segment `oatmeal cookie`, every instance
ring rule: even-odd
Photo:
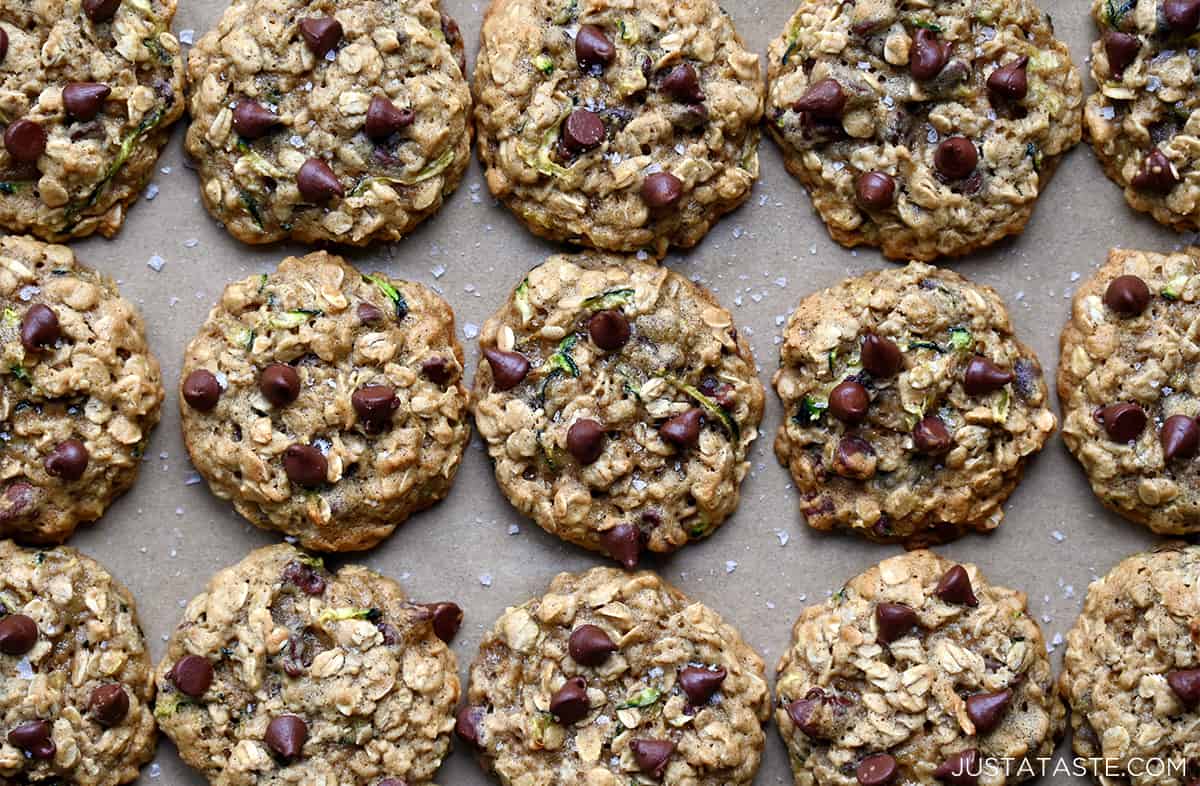
[[[1039,361],[1033,351],[1015,338],[1006,307],[993,289],[970,282],[953,272],[914,262],[906,267],[870,272],[805,298],[788,322],[774,384],[786,411],[775,444],[776,455],[794,477],[808,524],[817,530],[850,529],[872,540],[916,546],[952,539],[969,530],[989,531],[1001,524],[1003,503],[1018,483],[1028,458],[1039,451],[1056,427]]]
[[[6,2],[0,6],[0,115],[5,123],[0,151],[0,227],[50,240],[84,237],[96,232],[110,238],[121,228],[127,208],[138,199],[170,134],[170,127],[184,111],[181,45],[169,30],[176,8],[176,0],[44,0],[34,3]]]
[[[740,484],[749,469],[748,453],[763,415],[764,395],[748,343],[738,335],[731,316],[708,291],[668,269],[629,258],[589,253],[575,256],[557,255],[530,271],[498,313],[486,322],[479,337],[482,354],[473,391],[474,418],[493,460],[496,480],[511,503],[545,530],[588,549],[605,552],[632,569],[642,551],[671,552],[714,531],[737,508]]]
[[[929,260],[966,254],[1022,231],[1061,156],[1081,139],[1082,84],[1066,44],[1056,39],[1049,18],[1030,0],[859,0],[811,0],[804,3],[769,49],[767,126],[782,148],[787,169],[805,185],[832,238],[846,246],[878,245],[888,258]]]
[[[307,548],[330,552],[372,548],[410,516],[447,496],[469,437],[468,392],[462,380],[462,350],[455,337],[454,314],[443,300],[423,285],[392,279],[381,273],[362,275],[340,258],[319,251],[304,257],[285,259],[274,273],[254,276],[228,286],[184,356],[180,405],[185,441],[193,462],[218,497],[232,500],[236,509],[255,525],[294,536]]]
[[[759,171],[758,148],[763,101],[759,56],[746,50],[728,15],[712,0],[493,0],[485,15],[474,83],[480,154],[489,187],[537,236],[613,251],[647,250],[661,258],[670,246],[694,247],[718,219],[747,200]]]
[[[597,786],[658,782],[699,786],[742,786],[752,783],[765,743],[763,728],[771,709],[762,660],[720,616],[704,605],[691,600],[650,572],[628,574],[614,568],[596,568],[581,574],[559,574],[551,583],[548,594],[507,610],[481,643],[479,655],[471,668],[468,702],[458,713],[457,733],[505,786],[552,786],[569,782]]]
[[[151,705],[154,697],[153,667],[131,593],[95,561],[68,547],[34,552],[0,540],[0,784],[86,784],[90,786],[114,786],[136,780],[140,767],[154,756],[158,733]]]
[[[463,44],[456,22],[440,12],[437,0],[235,0],[215,28],[197,41],[188,58],[190,124],[184,146],[198,164],[205,206],[239,241],[263,244],[284,239],[357,245],[400,239],[438,210],[458,184],[470,160],[470,93],[464,74]]]
[[[1068,636],[1060,687],[1072,710],[1073,744],[1076,755],[1093,761],[1098,780],[1106,786],[1184,786],[1200,779],[1200,642],[1197,621],[1200,617],[1200,547],[1174,542],[1127,559],[1091,585],[1081,616]],[[1145,765],[1156,760],[1169,766],[1154,771]]]
[[[0,364],[0,430],[5,436],[0,466],[0,535],[31,543],[62,543],[82,524],[94,521],[135,481],[145,446],[158,419],[164,394],[158,363],[147,345],[143,320],[132,304],[121,296],[112,280],[78,263],[69,248],[16,236],[0,236],[0,343],[4,352]]]
[[[218,573],[190,603],[155,674],[159,694],[154,715],[187,764],[203,773],[214,786],[279,786],[283,784],[337,784],[341,786],[428,785],[448,751],[460,689],[455,655],[446,645],[461,625],[462,612],[454,603],[417,604],[407,601],[398,583],[362,567],[344,566],[334,574],[315,558],[284,544],[255,550],[239,564]]]
[[[989,584],[973,564],[956,565],[926,550],[887,559],[854,578],[826,603],[806,608],[794,627],[793,643],[779,661],[775,718],[790,756],[796,786],[843,786],[847,784],[1002,784],[1019,782],[1033,776],[1020,773],[1023,761],[1036,769],[1035,759],[1050,756],[1065,730],[1065,708],[1055,689],[1050,661],[1040,628],[1028,612],[1024,593]],[[1008,774],[1000,765],[993,760],[1008,760]]]
[[[1200,450],[1200,383],[1193,374],[1200,352],[1193,335],[1200,308],[1200,249],[1191,247],[1184,253],[1164,254],[1114,249],[1105,265],[1076,291],[1071,316],[1062,334],[1057,386],[1063,413],[1063,440],[1085,469],[1095,494],[1108,508],[1161,534],[1200,533],[1200,465],[1194,460]]]

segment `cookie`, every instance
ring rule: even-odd
[[[169,30],[176,10],[176,0],[47,0],[35,3],[5,3],[0,10],[0,92],[5,123],[0,151],[0,228],[56,241],[95,234],[111,237],[122,227],[126,213],[152,176],[159,153],[168,141],[171,126],[184,111],[182,47]]]
[[[970,253],[1023,230],[1060,159],[1081,137],[1082,84],[1066,44],[1056,39],[1050,19],[1030,0],[950,1],[892,0],[846,3],[835,0],[805,1],[769,49],[767,127],[782,149],[786,167],[806,187],[832,238],[845,246],[876,245],[889,259],[925,261]]]
[[[1039,625],[1029,614],[1024,593],[988,583],[973,564],[957,565],[925,550],[887,559],[852,579],[827,602],[806,608],[794,627],[792,644],[779,661],[775,718],[790,757],[796,786],[915,784],[1004,784],[1025,781],[1038,772],[1038,760],[1050,756],[1065,730],[1065,709],[1053,682],[1051,664]]]
[[[612,251],[646,250],[661,258],[670,246],[694,247],[718,219],[747,200],[759,171],[757,148],[763,101],[759,56],[746,50],[728,15],[712,0],[639,0],[617,4],[588,0],[492,0],[484,18],[474,84],[480,155],[492,195],[505,203],[530,230],[541,237]]]
[[[556,255],[527,274],[498,313],[486,322],[480,334],[481,357],[472,394],[475,421],[493,460],[496,480],[510,503],[550,533],[634,567],[642,551],[668,553],[712,533],[737,508],[740,484],[749,470],[748,453],[762,419],[764,397],[748,342],[738,335],[731,316],[707,290],[666,268],[628,258],[587,252],[576,256]]]
[[[185,353],[180,404],[184,437],[193,463],[217,496],[229,500],[254,525],[296,537],[306,548],[328,551],[362,550],[376,545],[413,513],[427,508],[447,495],[469,437],[468,394],[462,379],[462,351],[454,334],[454,314],[443,300],[423,285],[389,278],[383,273],[361,274],[339,257],[321,252],[285,259],[274,273],[257,275],[229,285]]]
[[[465,79],[462,40],[455,22],[441,12],[436,0],[237,0],[190,51],[188,64],[190,123],[184,146],[198,164],[204,203],[214,218],[242,242],[260,244],[286,239],[310,243],[329,242],[358,246],[401,239],[438,210],[461,180],[470,159],[470,92]]]
[[[1190,52],[1199,26],[1195,6],[1188,0],[1170,0],[1161,4],[1152,0],[1092,0],[1092,14],[1101,35],[1091,48],[1091,72],[1098,89],[1087,100],[1084,115],[1085,133],[1107,176],[1122,188],[1129,206],[1178,231],[1200,230],[1200,130],[1190,121],[1193,112],[1200,107],[1200,91],[1196,87]]]
[[[342,786],[389,786],[430,783],[449,746],[460,689],[455,654],[441,641],[452,638],[462,620],[462,611],[452,603],[420,605],[407,601],[398,583],[362,567],[346,566],[333,573],[318,560],[285,544],[255,550],[240,563],[215,575],[203,593],[193,598],[155,674],[159,694],[155,712],[163,732],[174,741],[183,760],[216,784],[338,784]]]
[[[570,783],[606,786],[657,782],[703,786],[741,786],[751,783],[759,766],[771,704],[761,659],[717,613],[685,596],[650,572],[628,574],[614,568],[595,568],[582,574],[560,574],[551,582],[548,594],[507,610],[483,640],[471,670],[467,704],[458,712],[457,733],[504,785]]]
[[[1060,687],[1072,710],[1073,745],[1076,755],[1087,762],[1100,782],[1113,786],[1187,786],[1200,777],[1196,745],[1200,728],[1200,651],[1196,642],[1200,603],[1196,589],[1200,581],[1200,547],[1177,542],[1128,558],[1090,586],[1081,616],[1068,636]]]
[[[5,438],[0,470],[0,535],[29,543],[63,543],[79,525],[95,521],[135,480],[150,433],[158,422],[164,393],[158,363],[147,345],[143,320],[133,305],[121,296],[113,280],[78,263],[69,248],[16,236],[0,236],[0,337],[4,354],[0,361],[0,430]]]
[[[1038,452],[1056,428],[1040,363],[1031,349],[1015,338],[1007,309],[993,288],[970,282],[954,272],[914,262],[906,267],[870,272],[807,297],[788,320],[774,384],[786,415],[774,442],[778,459],[789,469],[801,496],[801,509],[811,527],[819,530],[848,529],[875,541],[902,543],[910,547],[953,539],[968,531],[990,531],[1003,519],[1002,505],[1019,481],[1027,459]]]
[[[36,552],[0,540],[0,782],[7,784],[88,784],[92,786],[114,786],[138,779],[139,768],[153,758],[158,737],[151,704],[154,698],[153,667],[131,593],[95,561],[68,547]]]

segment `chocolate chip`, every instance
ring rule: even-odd
[[[299,22],[300,33],[310,50],[316,55],[322,58],[336,47],[343,37],[343,27],[334,17],[305,18]]]
[[[53,345],[61,336],[61,327],[56,314],[51,308],[43,304],[36,304],[27,309],[21,320],[20,327],[20,337],[23,347],[28,351],[33,352]]]
[[[857,178],[855,186],[857,200],[862,207],[872,210],[883,210],[893,205],[895,197],[895,182],[893,178],[885,173],[872,171],[864,173]]]
[[[552,715],[561,723],[565,725],[571,725],[583,719],[591,709],[587,693],[587,686],[584,678],[577,676],[567,680],[551,698],[549,709]]]
[[[680,448],[687,448],[697,445],[704,415],[700,408],[692,408],[669,419],[660,426],[659,433],[664,440]]]
[[[878,463],[875,451],[871,444],[864,439],[856,435],[845,435],[841,439],[835,452],[834,463],[834,471],[843,477],[864,480],[873,476]]]
[[[681,199],[683,194],[683,182],[676,176],[668,172],[657,172],[645,177],[641,190],[642,198],[653,211],[664,211],[675,207]]]
[[[1136,275],[1122,275],[1112,280],[1106,289],[1103,300],[1106,305],[1114,311],[1124,316],[1137,316],[1144,312],[1150,303],[1151,295],[1149,288],[1145,281]]]
[[[628,341],[631,335],[631,331],[628,321],[620,311],[610,309],[597,312],[588,320],[588,332],[593,342],[599,347],[607,351],[615,351],[621,349]]]
[[[203,412],[208,412],[214,409],[223,391],[215,375],[206,369],[199,369],[192,372],[186,377],[182,389],[183,398],[191,408]]]
[[[727,676],[726,670],[721,666],[713,670],[704,667],[688,666],[679,671],[678,680],[691,705],[697,707],[704,705],[720,688]]]
[[[816,740],[825,739],[825,733],[814,720],[818,709],[823,704],[822,695],[817,688],[805,698],[790,703],[787,707],[787,713],[795,725],[807,736]]]
[[[480,747],[480,726],[486,711],[483,707],[467,706],[461,707],[456,716],[455,732],[465,742],[476,748]]]
[[[522,382],[528,373],[530,366],[529,361],[522,355],[517,353],[488,347],[483,349],[483,353],[491,369],[493,378],[493,385],[496,390],[505,391],[511,389]]]
[[[568,648],[571,657],[579,664],[592,667],[600,666],[618,649],[616,645],[604,630],[595,625],[585,624],[574,629],[569,637]]]
[[[307,202],[315,204],[323,204],[334,198],[341,198],[344,194],[343,187],[334,172],[323,160],[314,157],[308,159],[301,167],[296,176],[296,182],[301,195]]]
[[[114,16],[120,5],[121,0],[83,0],[82,4],[85,15],[92,21],[98,23],[108,21]]]
[[[450,381],[453,371],[451,365],[445,358],[438,356],[433,356],[423,361],[421,368],[423,375],[436,384],[441,385],[445,385]]]
[[[286,759],[292,759],[300,756],[308,736],[308,728],[306,722],[301,718],[292,714],[285,714],[273,718],[267,728],[265,735],[265,741],[268,747],[279,756]]]
[[[909,606],[899,603],[880,603],[876,605],[875,614],[878,632],[877,639],[884,643],[891,643],[911,632],[919,623],[919,618],[916,612]]]
[[[328,468],[328,463],[326,458],[317,447],[296,443],[289,446],[284,452],[283,461],[285,472],[290,481],[301,486],[312,488],[323,484],[326,480]]]
[[[429,614],[435,635],[443,642],[450,643],[460,629],[463,619],[463,609],[453,602],[438,602],[423,605],[424,610]]]
[[[381,95],[377,95],[372,98],[367,111],[364,129],[367,136],[376,141],[382,141],[412,124],[415,119],[415,113],[410,109],[399,109],[392,101]]]
[[[953,440],[944,422],[937,415],[930,415],[919,421],[912,431],[913,444],[916,450],[927,455],[939,455],[949,451],[953,444]]]
[[[63,104],[67,114],[73,119],[79,121],[88,121],[94,119],[103,108],[105,100],[111,93],[111,88],[104,84],[91,82],[75,82],[65,86],[62,91]]]
[[[127,716],[130,705],[128,696],[122,685],[113,683],[96,687],[91,693],[88,704],[89,710],[98,723],[105,727],[112,727],[117,725]]]
[[[1160,431],[1160,441],[1163,449],[1165,461],[1169,462],[1177,458],[1190,459],[1196,456],[1200,445],[1200,428],[1195,419],[1185,415],[1174,415],[1166,419]]]
[[[585,152],[599,146],[606,136],[606,130],[604,124],[599,115],[587,109],[576,109],[567,118],[562,128],[562,141],[567,150],[574,154]]]
[[[1136,59],[1141,47],[1138,36],[1116,31],[1108,31],[1103,37],[1103,44],[1108,60],[1110,73],[1119,79],[1124,72]]]
[[[965,392],[970,396],[981,396],[999,390],[1012,381],[1014,377],[1012,372],[999,367],[986,358],[976,355],[968,363],[964,373],[963,382]]]
[[[937,170],[945,177],[950,180],[959,180],[967,177],[974,172],[978,163],[978,152],[973,142],[962,136],[952,136],[941,142],[934,153],[934,164]]]
[[[6,59],[9,46],[9,38],[7,32],[2,28],[0,28],[0,64]]]
[[[993,730],[999,725],[1011,702],[1013,695],[1011,690],[1006,689],[996,692],[975,694],[967,698],[966,703],[967,714],[975,727],[976,735],[983,735]]]
[[[853,380],[845,380],[836,386],[829,395],[828,407],[830,414],[845,423],[854,424],[862,422],[866,417],[871,402],[869,393],[863,385]]]
[[[700,88],[700,79],[697,70],[691,64],[683,63],[675,66],[663,79],[661,83],[661,90],[679,102],[691,104],[697,104],[703,102],[705,97]]]
[[[1121,443],[1128,443],[1137,439],[1142,433],[1147,423],[1147,416],[1145,412],[1140,406],[1130,403],[1118,403],[1104,408],[1097,413],[1097,419],[1104,427],[1108,435],[1113,441]]]
[[[368,432],[377,433],[383,430],[390,424],[394,414],[401,404],[392,387],[387,385],[370,385],[361,387],[352,394],[351,402],[360,422]]]
[[[1132,187],[1138,190],[1166,195],[1182,181],[1174,165],[1160,149],[1156,148],[1146,156],[1141,169],[1133,177],[1130,182]]]
[[[272,404],[277,407],[287,406],[296,400],[300,391],[300,379],[297,370],[290,365],[275,363],[267,366],[260,375],[259,382],[259,388],[263,396]]]
[[[47,142],[47,133],[39,123],[26,119],[21,119],[7,125],[4,135],[4,144],[11,157],[16,161],[26,163],[36,162],[45,150]]]
[[[925,81],[933,78],[940,74],[949,59],[950,49],[949,44],[940,41],[934,32],[920,27],[915,33],[910,56],[910,72],[915,79]]]
[[[356,309],[356,314],[360,322],[366,325],[374,324],[384,319],[385,313],[373,304],[366,302],[361,302]]]
[[[44,760],[53,758],[56,752],[56,746],[52,738],[52,728],[50,723],[44,720],[36,720],[24,723],[11,730],[7,736],[8,742],[15,747],[21,749],[35,759]]]
[[[978,764],[979,753],[977,749],[968,749],[952,755],[936,768],[933,775],[935,779],[956,786],[973,786],[978,783],[980,774]]]
[[[214,674],[212,666],[206,658],[196,655],[188,655],[177,661],[167,676],[181,692],[193,698],[199,698],[209,689],[212,683]]]
[[[640,771],[656,779],[661,779],[671,756],[675,748],[675,743],[669,740],[655,739],[636,739],[630,742],[630,748]]]
[[[233,111],[233,127],[238,134],[248,139],[258,139],[270,132],[280,121],[279,116],[273,111],[254,100],[247,98],[239,100]]]
[[[600,71],[613,62],[615,55],[615,47],[601,28],[587,23],[579,28],[575,41],[575,50],[577,62],[581,69],[587,71]]]
[[[987,84],[989,92],[993,98],[1011,101],[1019,101],[1025,98],[1028,93],[1027,65],[1029,60],[1028,56],[1023,56],[995,69],[988,77]]]
[[[898,773],[897,761],[891,755],[884,753],[879,753],[867,757],[860,761],[856,768],[856,777],[861,786],[885,786],[895,781]]]
[[[876,377],[883,378],[889,378],[900,372],[903,366],[903,356],[899,347],[891,340],[873,333],[868,333],[863,339],[861,347],[861,361],[864,369]]]
[[[1165,0],[1162,7],[1164,20],[1172,32],[1181,35],[1188,35],[1195,31],[1200,21],[1200,0]]]
[[[23,614],[13,614],[0,619],[0,652],[12,656],[20,656],[29,652],[37,642],[39,635],[37,624],[33,619]]]
[[[609,555],[629,571],[636,568],[639,561],[641,549],[641,533],[633,524],[621,523],[601,535],[602,541]]]
[[[1200,705],[1200,669],[1173,671],[1167,677],[1168,684],[1182,703],[1190,708]]]
[[[978,606],[978,601],[974,593],[968,572],[962,565],[954,565],[943,575],[934,591],[934,595],[947,603],[972,607]]]
[[[567,439],[567,449],[576,460],[583,465],[589,465],[595,462],[603,453],[605,432],[601,424],[594,420],[584,418],[578,420],[568,428]]]
[[[58,444],[45,459],[44,466],[49,474],[67,481],[76,481],[82,477],[87,468],[89,460],[89,452],[84,444],[76,439],[68,439]]]
[[[812,84],[804,94],[793,106],[795,111],[805,113],[817,119],[829,121],[841,119],[845,110],[847,98],[841,86],[836,80],[827,78]]]
[[[296,561],[291,561],[285,568],[282,574],[283,580],[297,587],[303,592],[311,596],[319,596],[326,590],[326,581],[319,571],[312,566]]]

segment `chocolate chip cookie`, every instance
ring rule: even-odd
[[[471,670],[468,701],[458,714],[457,733],[504,785],[576,783],[594,786],[657,782],[703,786],[740,786],[752,783],[764,746],[763,726],[771,713],[762,660],[719,615],[701,603],[694,602],[650,572],[628,574],[614,568],[596,568],[581,574],[560,574],[552,581],[547,594],[506,611],[484,638]]]
[[[740,484],[749,470],[748,449],[757,436],[765,399],[748,343],[738,335],[731,316],[708,291],[664,267],[617,256],[587,253],[555,256],[528,273],[499,312],[486,322],[479,337],[482,353],[473,393],[474,420],[487,444],[499,487],[517,509],[560,538],[609,555],[632,569],[643,551],[671,552],[714,531],[737,508]]]
[[[1115,786],[1183,786],[1195,783],[1200,774],[1196,749],[1200,722],[1200,648],[1197,643],[1197,620],[1200,616],[1200,547],[1177,542],[1128,558],[1091,586],[1080,618],[1068,636],[1060,687],[1072,710],[1073,744],[1076,755],[1089,761],[1101,782]]]
[[[1001,524],[1003,503],[1019,482],[1026,461],[1040,450],[1056,427],[1039,361],[1030,348],[1015,338],[1006,307],[993,288],[974,284],[953,272],[914,262],[906,267],[870,272],[807,297],[788,321],[774,384],[786,411],[774,445],[779,461],[789,468],[801,497],[801,509],[811,527],[821,530],[848,529],[873,540],[915,546],[952,539],[969,530],[989,531]]]
[[[846,4],[838,0],[805,1],[769,49],[767,126],[782,148],[787,169],[805,185],[832,238],[846,246],[878,245],[888,258],[928,260],[965,254],[1022,231],[1061,156],[1081,139],[1082,84],[1066,44],[1056,39],[1049,18],[1030,0],[919,0],[872,0]]]
[[[307,548],[329,551],[362,550],[376,545],[409,516],[441,500],[449,491],[469,436],[467,389],[462,381],[462,351],[454,335],[454,317],[450,307],[427,287],[381,274],[361,274],[339,257],[322,252],[284,260],[274,273],[253,276],[228,286],[186,352],[181,382],[181,412],[185,440],[193,463],[218,497],[232,500],[236,509],[257,526],[293,535]]]
[[[183,760],[216,784],[339,784],[343,786],[389,786],[430,783],[448,749],[460,687],[455,656],[445,644],[458,630],[463,613],[454,603],[417,604],[407,601],[398,583],[362,567],[346,566],[333,573],[318,560],[286,544],[257,549],[240,563],[215,575],[203,593],[192,599],[155,674],[159,694],[155,713],[164,732],[174,741]]]
[[[144,448],[159,417],[163,395],[159,366],[147,345],[143,320],[132,304],[122,298],[112,280],[78,263],[67,246],[45,244],[27,237],[0,236],[0,379],[0,428],[5,446],[0,463],[0,537],[12,537],[25,543],[63,543],[79,525],[97,520],[113,500],[129,488],[136,478]]]
[[[154,697],[153,668],[131,593],[93,560],[65,546],[46,551],[25,550],[6,540],[0,542],[0,782],[7,784],[88,784],[92,786],[114,786],[138,779],[139,768],[153,757],[158,736],[151,706]]]
[[[1108,260],[1075,294],[1071,317],[1063,331],[1058,376],[1059,399],[1063,409],[1063,439],[1084,468],[1096,495],[1108,508],[1161,534],[1200,533],[1200,468],[1195,460],[1200,448],[1200,382],[1193,381],[1193,369],[1200,355],[1192,337],[1200,305],[1200,249],[1190,248],[1181,253],[1164,254],[1118,249],[1111,251]]]
[[[152,173],[159,153],[168,140],[170,127],[183,112],[183,67],[180,44],[170,31],[176,0],[47,0],[35,3],[7,3],[0,7],[0,115],[5,123],[0,158],[0,227],[12,232],[29,233],[48,240],[63,240],[98,233],[111,237],[121,228],[127,208],[135,202]]]
[[[759,169],[757,151],[763,100],[759,56],[746,50],[727,15],[714,0],[639,0],[616,5],[578,0],[493,0],[485,15],[474,85],[481,157],[491,192],[537,235],[611,251],[645,250],[661,258],[669,246],[694,247],[718,219],[747,200]]]
[[[1036,759],[1050,756],[1065,730],[1065,708],[1055,689],[1051,666],[1040,628],[1028,612],[1024,593],[988,583],[973,564],[957,565],[925,550],[887,559],[851,580],[827,602],[805,609],[793,630],[793,643],[779,661],[775,718],[790,755],[796,786],[915,784],[1007,784],[1029,779],[1038,768]]]
[[[205,206],[236,238],[248,243],[267,243],[283,239],[356,245],[400,239],[438,210],[460,181],[470,158],[470,92],[464,77],[463,44],[456,23],[439,11],[439,0],[241,0],[232,3],[217,26],[198,41],[189,56],[191,125],[184,146],[198,164]]]

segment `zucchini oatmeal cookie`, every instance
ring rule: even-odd
[[[971,530],[986,532],[998,527],[1003,517],[1002,504],[1018,484],[1027,459],[1040,450],[1057,425],[1047,405],[1047,390],[1037,356],[1014,336],[1007,309],[994,289],[970,282],[954,272],[914,262],[906,267],[870,272],[805,298],[788,322],[774,384],[786,411],[774,445],[779,461],[789,469],[801,495],[801,509],[811,527],[819,530],[848,529],[876,541],[902,543],[910,547],[949,540]]]
[[[0,535],[31,543],[62,543],[81,525],[98,519],[112,502],[132,485],[137,475],[145,446],[159,418],[164,393],[157,359],[149,352],[143,320],[132,304],[123,298],[111,279],[78,263],[68,247],[16,236],[0,237],[0,344],[0,431],[4,436],[0,467]]]
[[[1200,546],[1171,543],[1124,560],[1107,575],[1091,584],[1081,616],[1068,636],[1060,687],[1072,710],[1073,744],[1076,756],[1093,761],[1094,773],[1104,786],[1190,786],[1200,778],[1200,598]],[[1148,769],[1147,762],[1165,762],[1164,768]]]
[[[0,783],[18,785],[86,784],[90,786],[115,786],[137,780],[140,767],[154,757],[158,734],[151,705],[154,697],[153,667],[131,593],[93,560],[66,546],[46,551],[25,550],[8,541],[0,541]]]
[[[423,285],[389,278],[381,273],[362,275],[339,257],[319,252],[300,258],[286,258],[274,273],[257,275],[229,285],[185,354],[181,385],[182,427],[192,462],[217,496],[232,500],[236,510],[257,526],[294,536],[307,548],[329,551],[363,550],[376,545],[412,514],[444,498],[454,480],[469,435],[468,392],[462,380],[462,350],[454,335],[454,314],[443,300]]]
[[[663,267],[623,257],[590,253],[555,256],[531,271],[479,334],[482,353],[473,393],[475,421],[493,460],[496,479],[508,500],[548,532],[589,549],[605,552],[632,569],[644,550],[665,554],[712,533],[738,506],[740,485],[749,469],[748,452],[763,416],[764,396],[748,343],[738,335],[731,316],[706,289]]]
[[[847,246],[878,245],[888,258],[930,260],[969,253],[1022,231],[1061,157],[1081,139],[1082,84],[1066,45],[1055,38],[1049,17],[1030,0],[864,0],[810,0],[804,3],[769,49],[767,126],[782,148],[787,169],[804,184],[834,240]]]
[[[507,610],[484,639],[471,670],[468,703],[458,712],[457,733],[477,754],[481,764],[507,786],[554,786],[567,783],[606,786],[656,782],[697,786],[742,786],[752,783],[766,741],[763,727],[770,715],[770,700],[761,659],[717,613],[685,596],[650,572],[628,574],[614,568],[595,568],[582,574],[558,574],[544,596]]]
[[[1200,249],[1192,248],[1183,253],[1163,254],[1114,249],[1106,264],[1076,291],[1071,317],[1061,336],[1061,357],[1058,369],[1058,392],[1063,411],[1063,438],[1088,475],[1093,490],[1106,507],[1161,534],[1200,533],[1200,467],[1195,460],[1200,448],[1200,384],[1193,372],[1200,355],[1193,331],[1200,311]]]
[[[1050,756],[1065,732],[1066,710],[1054,684],[1051,665],[1040,627],[1027,611],[1026,594],[989,583],[973,564],[958,565],[924,550],[887,559],[851,580],[827,602],[805,609],[793,630],[793,642],[778,666],[776,720],[790,757],[796,786],[953,784],[999,786],[1029,779],[1037,768],[1036,759]]]
[[[191,122],[184,147],[198,164],[205,207],[236,237],[246,243],[267,243],[284,239],[313,243],[328,242],[359,246],[402,238],[438,210],[460,181],[470,159],[470,93],[464,74],[463,44],[456,22],[440,12],[438,0],[235,0],[218,23],[190,52],[188,67]]]
[[[490,189],[538,236],[613,251],[647,250],[661,258],[670,246],[694,247],[718,219],[747,200],[759,171],[758,154],[763,97],[759,56],[746,50],[729,17],[714,0],[493,0],[484,19],[474,85],[481,157]]]
[[[127,208],[134,203],[153,173],[159,153],[169,139],[170,127],[184,111],[181,45],[169,30],[176,8],[176,0],[41,0],[35,3],[7,2],[0,5],[0,120],[4,125],[0,162],[0,227],[54,241],[83,237],[97,232],[109,238],[121,228]]]
[[[155,712],[164,733],[174,741],[183,760],[217,786],[280,786],[287,784],[354,786],[429,786],[449,747],[460,690],[456,658],[446,644],[458,630],[463,613],[454,603],[416,604],[407,600],[398,583],[360,566],[345,566],[333,573],[319,560],[283,544],[255,550],[240,563],[217,574],[190,603],[155,674],[159,695]]]

